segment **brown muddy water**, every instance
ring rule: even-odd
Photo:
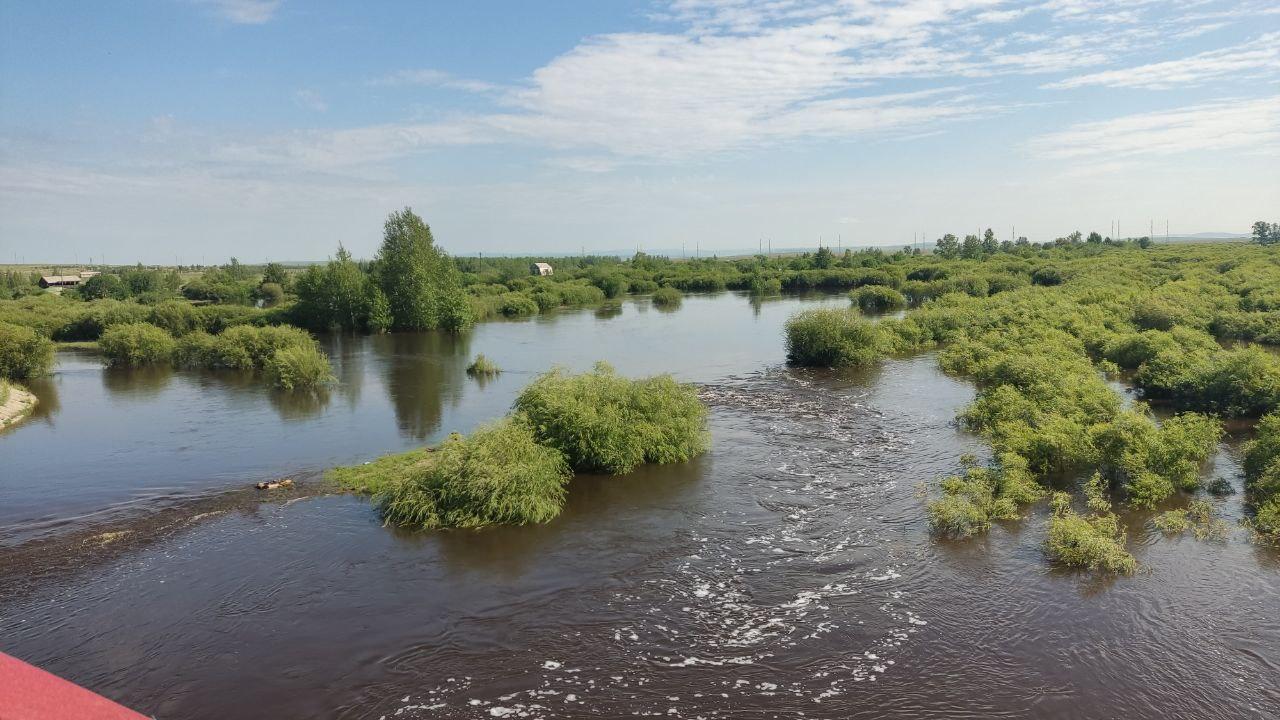
[[[792,371],[783,365],[781,325],[799,307],[844,298],[778,300],[754,306],[740,296],[691,297],[673,314],[630,301],[620,313],[570,312],[523,322],[483,324],[465,336],[409,335],[328,341],[342,384],[326,397],[304,404],[238,377],[200,373],[104,372],[92,356],[62,354],[56,375],[35,388],[43,399],[37,416],[0,439],[0,648],[159,718],[489,718],[500,717],[845,718],[1268,718],[1280,715],[1280,557],[1236,531],[1222,543],[1166,538],[1149,527],[1150,512],[1125,516],[1141,573],[1109,582],[1049,568],[1040,552],[1045,509],[969,542],[936,542],[928,536],[917,485],[956,470],[961,453],[986,451],[952,421],[974,390],[938,372],[932,354],[892,360],[869,372]],[[667,371],[699,384],[711,409],[712,451],[687,465],[648,467],[623,478],[575,478],[565,514],[546,526],[413,534],[382,527],[369,504],[354,497],[289,495],[261,503],[255,494],[218,492],[284,473],[310,478],[320,469],[414,446],[497,417],[532,375],[556,363],[583,369],[602,358],[629,375]],[[1231,438],[1207,471],[1239,484],[1239,438]],[[485,385],[467,378],[463,368],[480,351],[509,371]],[[1232,522],[1243,514],[1240,493],[1213,501]],[[151,538],[106,555],[98,549],[132,532]],[[75,560],[51,569],[50,546]],[[125,535],[93,538],[103,526]],[[168,531],[148,532],[159,517]]]

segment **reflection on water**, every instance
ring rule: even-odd
[[[0,544],[85,516],[143,509],[148,502],[172,500],[304,470],[347,464],[433,441],[505,414],[518,391],[537,374],[557,365],[585,370],[598,360],[607,360],[629,375],[674,372],[685,380],[707,381],[781,361],[780,327],[789,313],[804,304],[848,301],[841,297],[783,301],[757,317],[742,312],[739,295],[687,296],[679,313],[653,313],[647,298],[633,299],[602,317],[592,308],[549,313],[534,318],[484,323],[463,334],[435,333],[321,337],[338,381],[327,393],[284,393],[270,389],[253,373],[156,368],[104,369],[97,354],[60,352],[54,376],[30,383],[40,400],[33,418],[0,437],[6,472],[0,479]],[[464,370],[478,351],[494,359],[505,372],[493,379],[470,380]]]
[[[483,325],[461,337],[438,334],[324,339],[341,381],[328,404],[290,414],[258,382],[235,375],[177,372],[162,384],[145,377],[138,392],[106,379],[94,360],[65,354],[53,379],[64,399],[55,423],[35,423],[0,437],[0,456],[20,468],[22,483],[0,476],[0,515],[12,544],[43,522],[244,482],[269,473],[360,460],[498,417],[529,378],[555,364],[583,370],[603,358],[628,375],[665,371],[699,382],[710,411],[711,451],[690,464],[644,467],[625,477],[575,477],[563,516],[545,525],[424,533],[384,528],[369,502],[347,496],[274,503],[204,519],[176,537],[21,594],[0,594],[4,649],[160,718],[746,717],[751,718],[1270,718],[1280,715],[1280,583],[1275,550],[1248,544],[1238,531],[1221,543],[1165,538],[1144,528],[1150,511],[1123,514],[1144,573],[1110,582],[1048,568],[1041,549],[1047,512],[1042,502],[1021,522],[997,524],[985,538],[937,543],[928,534],[916,485],[957,471],[960,454],[990,452],[953,422],[974,388],[939,371],[932,355],[894,358],[875,368],[842,372],[785,369],[779,329],[807,301],[847,307],[846,297],[754,303],[729,295],[687,297],[679,313],[654,312],[645,300],[606,320],[589,310]],[[485,383],[467,379],[464,366],[480,351],[506,370]],[[1211,471],[1239,482],[1239,443],[1224,443]],[[1243,496],[1213,500],[1229,522],[1242,517]]]
[[[394,407],[398,427],[415,440],[425,440],[439,430],[445,406],[456,406],[461,399],[463,386],[459,381],[469,361],[470,334],[427,333],[381,335],[373,338],[371,344],[374,354],[381,362],[387,391]]]

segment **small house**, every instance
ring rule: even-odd
[[[75,286],[82,282],[82,276],[78,275],[58,275],[42,276],[39,281],[40,288]]]
[[[553,275],[553,269],[550,264],[543,262],[536,262],[531,264],[530,269],[532,275],[545,276],[549,276]]]

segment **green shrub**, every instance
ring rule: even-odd
[[[501,370],[498,365],[488,358],[483,354],[478,354],[466,370],[469,375],[478,376],[490,376],[500,374]]]
[[[313,344],[299,345],[278,348],[264,361],[263,368],[267,380],[276,387],[289,391],[315,389],[335,382],[327,356]]]
[[[780,279],[775,277],[766,278],[757,274],[752,276],[749,282],[748,289],[751,294],[755,296],[763,296],[776,295],[780,293],[782,288],[782,283]]]
[[[505,293],[497,298],[496,305],[497,312],[509,317],[532,315],[539,311],[539,306],[532,298],[520,293]]]
[[[1058,268],[1051,266],[1045,266],[1036,269],[1031,275],[1031,282],[1036,285],[1045,286],[1054,286],[1062,284],[1064,280],[1064,276]]]
[[[880,312],[902,308],[907,305],[907,299],[903,294],[892,288],[881,285],[867,285],[850,292],[851,299],[858,307],[867,312]]]
[[[54,358],[54,345],[49,339],[30,328],[4,322],[0,322],[0,378],[13,379],[21,379],[45,374],[52,366]]]
[[[1121,574],[1129,574],[1135,571],[1137,566],[1136,560],[1124,548],[1124,534],[1115,516],[1110,514],[1083,516],[1076,513],[1071,509],[1069,496],[1063,493],[1055,495],[1054,512],[1050,519],[1045,545],[1047,553],[1051,559],[1066,566],[1083,568]]]
[[[1020,517],[1020,507],[1034,501],[1043,495],[1043,491],[1031,476],[1026,459],[1007,452],[1001,459],[998,468],[968,467],[964,476],[954,476],[941,481],[943,496],[928,503],[927,512],[932,530],[939,535],[954,537],[966,537],[988,531],[992,520],[1012,520]]]
[[[855,311],[835,309],[814,309],[801,312],[789,319],[785,327],[788,361],[795,365],[818,367],[849,367],[870,365],[882,357],[887,339],[877,326],[860,317]]]
[[[152,307],[148,317],[148,322],[165,330],[176,338],[201,329],[201,319],[195,308],[189,302],[179,301],[167,301]]]
[[[446,528],[471,528],[499,524],[521,524],[546,522],[557,516],[563,507],[570,472],[563,455],[556,450],[539,444],[528,424],[517,416],[477,429],[470,437],[451,436],[436,450],[406,469],[408,474],[403,480],[391,483],[380,499],[382,515],[389,523],[423,529]]]
[[[148,323],[132,323],[112,326],[104,331],[99,341],[99,347],[107,362],[112,365],[131,367],[172,363],[175,347],[174,338],[166,331]]]
[[[653,292],[651,300],[654,305],[660,307],[671,307],[678,306],[683,301],[683,295],[676,287],[665,286],[659,288]]]
[[[424,447],[401,453],[387,455],[361,465],[333,468],[326,472],[326,479],[333,483],[339,490],[380,497],[414,473],[417,468],[429,460],[434,449]]]
[[[572,467],[579,471],[618,474],[629,472],[643,462],[658,463],[684,462],[704,452],[709,445],[706,430],[706,410],[693,386],[680,384],[667,375],[635,380],[622,377],[601,362],[592,372],[574,375],[557,370],[544,374],[523,390],[515,403],[515,408],[526,415],[539,441],[564,453]]]

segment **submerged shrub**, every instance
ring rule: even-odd
[[[109,364],[128,367],[171,363],[174,354],[175,342],[172,336],[163,329],[147,323],[132,323],[112,326],[104,332],[99,340],[99,347]]]
[[[849,367],[870,365],[883,355],[886,339],[881,329],[858,315],[855,311],[835,309],[815,309],[801,312],[789,319],[785,327],[788,361],[795,365],[817,367]]]
[[[472,528],[498,524],[521,524],[546,522],[557,516],[563,507],[570,472],[564,457],[558,450],[537,443],[531,427],[518,415],[478,429],[468,437],[452,435],[438,448],[405,469],[407,477],[390,483],[380,499],[381,512],[388,523],[424,529],[447,528]]]
[[[277,387],[289,391],[295,390],[312,389],[331,384],[335,381],[327,356],[312,344],[300,345],[278,348],[265,362],[263,367],[267,380]]]
[[[685,462],[707,450],[706,411],[693,386],[678,383],[669,375],[633,380],[619,376],[607,365],[600,362],[592,372],[572,375],[558,369],[542,375],[522,391],[514,407],[525,415],[539,441],[564,453],[573,468],[580,471],[622,475],[644,462],[659,463]]]
[[[47,372],[54,362],[54,347],[50,340],[33,329],[0,321],[0,378],[19,379],[41,375]]]
[[[512,292],[503,294],[496,299],[496,310],[504,316],[513,317],[537,314],[539,307],[538,303],[525,294]]]
[[[901,308],[907,306],[907,299],[902,294],[893,288],[881,285],[866,285],[850,292],[850,298],[858,307],[867,312],[879,312]]]
[[[1047,554],[1055,561],[1067,566],[1097,570],[1119,574],[1128,574],[1136,570],[1137,564],[1133,556],[1124,549],[1124,534],[1115,516],[1111,514],[1098,514],[1083,516],[1071,509],[1069,496],[1065,493],[1056,493],[1054,500],[1054,512],[1050,519],[1045,545]]]
[[[488,376],[500,374],[501,370],[498,365],[488,358],[483,354],[478,354],[466,370],[469,375],[478,376]]]
[[[993,520],[1012,520],[1020,517],[1019,508],[1041,497],[1044,493],[1029,472],[1027,460],[1009,452],[1001,457],[999,466],[993,468],[969,467],[963,476],[954,476],[941,481],[943,496],[928,503],[927,508],[931,529],[939,535],[962,538],[988,531]]]
[[[664,286],[655,290],[652,294],[651,300],[653,305],[661,307],[673,307],[679,305],[683,299],[683,295],[676,287]]]

